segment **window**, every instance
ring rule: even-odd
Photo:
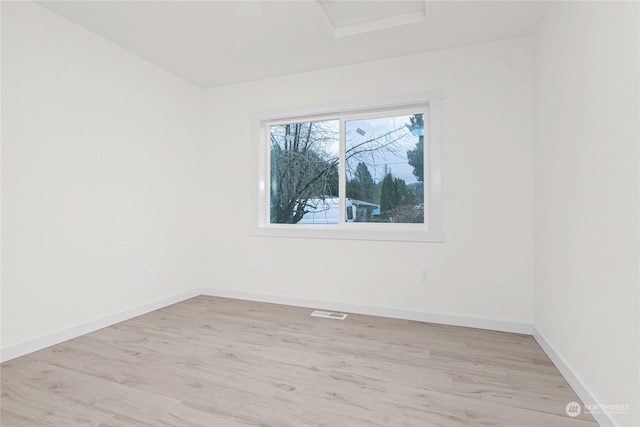
[[[358,103],[310,108],[303,110],[256,113],[252,117],[254,145],[254,168],[252,199],[252,234],[273,236],[415,241],[442,241],[440,191],[440,92],[415,94]]]

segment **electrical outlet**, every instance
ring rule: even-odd
[[[149,267],[147,263],[145,262],[141,262],[140,265],[140,276],[143,276],[148,274],[149,272]]]
[[[265,270],[266,268],[267,267],[265,258],[261,257],[259,259],[259,263],[258,263],[260,271],[261,270]]]
[[[430,279],[430,270],[428,269],[422,269],[421,272],[420,281],[423,283],[429,283]]]

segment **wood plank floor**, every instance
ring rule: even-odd
[[[123,427],[154,426],[364,426],[598,426],[588,413],[572,418],[565,414],[566,403],[580,400],[531,336],[350,314],[345,321],[310,317],[311,309],[200,296],[1,364],[1,423],[3,427],[40,426],[70,427],[75,426]]]

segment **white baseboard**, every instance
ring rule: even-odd
[[[396,308],[292,297],[205,287],[173,295],[78,325],[35,338],[0,349],[0,362],[4,362],[83,335],[182,301],[200,295],[214,296],[294,306],[347,312],[351,313],[443,324],[532,335],[532,326],[526,323],[506,321],[457,315],[416,311]]]
[[[585,405],[598,405],[599,403],[582,383],[561,356],[555,350],[538,330],[534,326],[532,332],[534,338],[554,364]],[[600,426],[616,426],[615,422],[605,413],[591,413]]]
[[[527,323],[507,321],[450,314],[435,313],[409,310],[396,308],[311,299],[232,290],[211,288],[200,288],[201,295],[214,296],[302,307],[376,316],[458,326],[532,335],[532,325]]]
[[[0,362],[4,362],[45,348],[89,333],[150,312],[187,299],[197,296],[201,294],[200,289],[193,290],[173,295],[159,299],[113,314],[68,328],[64,329],[10,346],[4,347],[0,350]]]
[[[157,300],[94,320],[10,346],[0,349],[0,361],[6,361],[65,341],[94,331],[199,295],[205,295],[312,308],[401,319],[443,324],[532,335],[532,324],[451,314],[425,312],[389,307],[358,304],[249,292],[204,287],[181,293]]]

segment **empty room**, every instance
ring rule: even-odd
[[[636,1],[407,1],[401,0],[185,1],[2,1],[1,12],[1,246],[0,423],[3,427],[296,426],[640,426],[640,3]]]

